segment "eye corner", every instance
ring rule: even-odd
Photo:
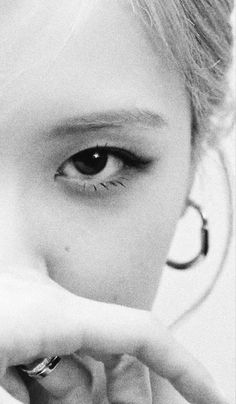
[[[56,181],[58,177],[62,177],[63,175],[62,168],[62,164],[57,170],[53,177],[54,183]]]
[[[74,191],[83,194],[90,194],[92,192],[102,197],[102,192],[106,197],[107,191],[111,188],[127,188],[127,184],[126,181],[131,177],[134,182],[135,173],[138,175],[146,171],[148,166],[151,164],[153,159],[140,155],[137,151],[133,151],[129,149],[116,146],[109,146],[107,142],[106,144],[101,146],[97,145],[80,151],[71,156],[61,164],[54,175],[54,182],[61,178],[67,187],[71,187]]]

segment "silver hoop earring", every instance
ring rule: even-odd
[[[189,198],[188,203],[188,207],[191,207],[197,211],[197,212],[200,216],[202,222],[201,231],[200,229],[201,245],[200,250],[196,256],[192,259],[186,262],[182,263],[173,261],[168,259],[166,263],[169,266],[175,269],[180,270],[186,270],[190,268],[198,263],[207,256],[209,249],[209,238],[208,221],[202,210],[202,208],[197,204],[191,200]]]

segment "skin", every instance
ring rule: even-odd
[[[175,227],[185,201],[190,171],[190,117],[188,100],[182,84],[176,72],[168,68],[162,50],[157,56],[153,53],[135,16],[114,4],[106,7],[97,3],[86,18],[81,15],[73,37],[51,66],[40,66],[41,54],[35,56],[36,67],[31,71],[27,71],[3,92],[1,114],[1,186],[3,190],[1,200],[1,260],[10,265],[34,266],[38,271],[47,272],[52,279],[80,296],[143,308],[150,308]],[[54,180],[54,175],[59,166],[72,155],[86,148],[107,144],[136,151],[140,154],[152,158],[151,168],[146,172],[119,174],[127,177],[127,189],[119,187],[98,193],[73,192],[73,186]],[[122,125],[119,129],[79,133],[58,139],[49,139],[51,130],[62,121],[89,113],[134,108],[151,110],[165,117],[167,124],[162,128],[147,128],[140,125]],[[24,53],[30,53],[43,39],[38,33],[31,35],[26,26],[29,39],[26,50],[23,38],[27,33],[15,29],[8,41],[14,43],[18,50],[14,49],[24,68]],[[57,39],[56,34],[49,45],[45,37],[43,50],[50,53]],[[63,29],[59,20],[55,29]],[[63,31],[62,37],[68,33]]]
[[[191,117],[188,97],[180,77],[169,61],[160,42],[155,54],[140,22],[126,2],[94,1],[68,1],[55,2],[23,2],[16,8],[10,4],[0,3],[4,11],[0,18],[0,37],[4,39],[0,51],[0,60],[5,60],[1,68],[0,131],[0,271],[3,275],[2,286],[9,274],[21,282],[29,278],[31,283],[27,287],[22,284],[20,289],[29,299],[20,311],[26,313],[29,302],[42,300],[40,309],[54,314],[42,323],[41,336],[51,334],[45,326],[55,317],[54,308],[68,326],[66,340],[54,345],[57,354],[66,355],[82,347],[87,352],[94,353],[94,339],[104,318],[112,320],[115,312],[107,312],[107,306],[89,306],[90,299],[135,308],[141,317],[144,309],[150,311],[177,222],[184,208],[192,176],[191,147]],[[108,179],[117,180],[125,176],[124,185],[109,186],[109,190],[90,179],[90,185],[83,188],[84,181],[79,185],[71,166],[67,166],[67,177],[54,177],[59,167],[73,155],[85,149],[107,145],[130,150],[149,160],[149,165],[141,169],[124,169],[119,159],[112,159],[112,174]],[[130,110],[149,111],[163,118],[151,126],[144,122],[111,122],[102,128],[97,124],[93,130],[86,124],[81,129],[81,116],[91,121],[95,115]],[[103,341],[109,352],[102,345],[96,354],[108,354],[128,353],[140,359],[156,371],[155,357],[150,347],[139,357],[132,339],[127,335],[123,313],[118,311],[119,331],[124,333],[123,339],[117,338],[119,349],[110,344],[104,330]],[[52,345],[44,341],[43,350],[27,353],[22,348],[22,357],[7,359],[9,367],[52,352]],[[64,379],[68,383],[62,365],[58,374],[59,383],[49,377],[42,383],[53,396]],[[88,313],[92,313],[87,332],[87,346],[74,341]],[[27,394],[11,367],[2,384],[7,389],[6,380],[13,380],[27,403]],[[75,295],[88,300],[73,300],[73,305],[80,313],[80,324],[73,313],[63,317],[63,310]],[[56,306],[40,285],[50,278],[54,283]],[[69,121],[74,122],[79,120],[80,128],[73,133],[59,128]],[[85,370],[76,366],[76,370],[83,386],[89,384]],[[69,394],[64,392],[63,404],[75,403],[76,398],[69,388]],[[32,311],[31,322],[25,327],[40,328],[40,320]],[[75,361],[68,358],[67,369],[73,368]],[[136,310],[129,313],[135,325]],[[134,325],[134,335],[140,335],[141,330]],[[59,325],[53,323],[51,329],[61,330]],[[99,191],[93,191],[92,183],[97,185]],[[11,298],[1,303],[10,305]],[[112,378],[113,364],[108,372]],[[51,397],[50,403],[57,403],[56,399]],[[32,296],[29,291],[38,289]],[[102,320],[97,327],[97,317]],[[101,318],[96,310],[102,310]],[[5,290],[10,290],[7,282]],[[34,297],[39,292],[38,300]]]

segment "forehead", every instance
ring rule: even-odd
[[[24,1],[15,7],[10,2],[5,8],[0,18],[0,89],[1,93],[0,108],[2,121],[14,122],[13,115],[30,125],[32,120],[42,122],[42,115],[46,120],[61,119],[62,110],[66,118],[79,113],[85,113],[102,109],[123,108],[127,106],[155,109],[159,99],[166,102],[165,108],[170,111],[174,93],[181,109],[181,97],[184,91],[183,86],[166,57],[161,41],[154,52],[141,21],[132,8],[129,1],[103,0],[73,0],[50,1],[43,0],[39,1]]]
[[[70,0],[57,2],[53,1],[47,2],[42,0],[34,2],[24,1],[14,7],[10,2],[8,6],[3,6],[0,15],[0,32],[1,78],[6,83],[7,78],[15,77],[23,71],[40,67],[50,69],[51,64],[66,50],[70,48],[71,56],[80,56],[79,65],[83,69],[83,62],[87,62],[86,57],[91,62],[97,62],[100,54],[104,58],[113,51],[112,55],[122,56],[125,51],[126,59],[129,54],[124,43],[134,41],[138,33],[138,20],[134,15],[128,1],[102,0],[79,0],[74,1]]]

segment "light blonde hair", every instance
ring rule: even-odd
[[[229,100],[229,92],[227,84],[227,72],[232,60],[232,28],[230,22],[230,17],[233,9],[234,1],[230,0],[131,0],[133,8],[144,19],[150,34],[154,41],[162,39],[169,54],[183,78],[190,97],[192,108],[192,142],[195,155],[200,159],[204,151],[209,145],[213,147],[218,144],[222,131],[227,132],[227,126],[233,121],[228,119],[232,114],[232,104]]]
[[[211,282],[194,303],[189,307],[171,324],[169,328],[174,328],[186,320],[198,309],[211,293],[219,278],[224,268],[233,234],[233,216],[232,185],[230,181],[230,173],[226,157],[221,148],[220,141],[226,134],[230,133],[235,120],[233,97],[228,84],[228,71],[232,63],[233,38],[231,20],[231,16],[234,4],[234,0],[130,0],[134,11],[143,19],[153,42],[162,40],[171,58],[183,79],[190,98],[192,110],[192,154],[195,165],[201,161],[208,150],[214,148],[218,155],[223,171],[228,195],[226,208],[227,214],[227,233],[224,250],[218,267]]]

